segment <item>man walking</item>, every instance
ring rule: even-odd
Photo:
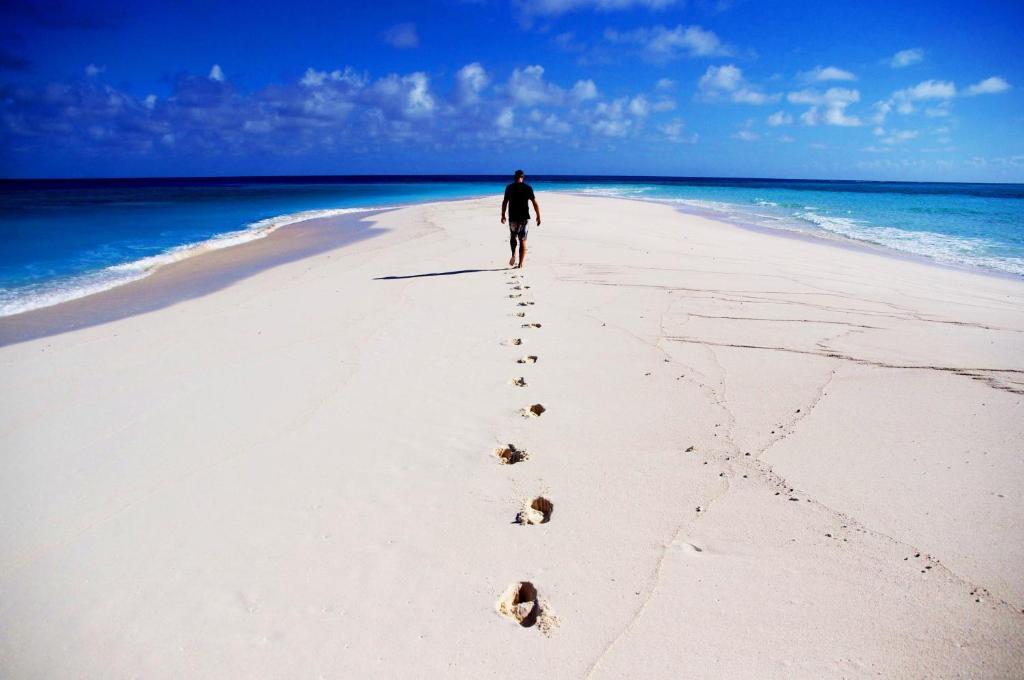
[[[515,266],[515,259],[517,240],[519,244],[519,261],[518,268],[523,268],[526,252],[526,242],[528,231],[528,223],[530,219],[529,203],[532,203],[536,214],[536,225],[541,225],[541,217],[540,210],[531,186],[525,183],[525,177],[522,170],[516,170],[514,176],[514,182],[506,186],[501,209],[501,223],[506,224],[506,208],[508,208],[508,221],[510,232],[510,243],[512,255],[509,262],[510,267]]]

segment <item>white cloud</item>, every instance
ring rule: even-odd
[[[366,83],[366,76],[358,74],[348,66],[344,71],[340,70],[335,70],[330,72],[324,71],[318,71],[312,68],[308,68],[303,76],[299,81],[301,85],[312,88],[319,87],[328,82],[335,83],[340,83],[354,89],[362,88]]]
[[[778,100],[779,96],[766,94],[754,88],[745,81],[741,69],[733,65],[709,66],[699,81],[698,87],[701,94],[704,98],[712,101],[727,97],[732,101],[737,103],[758,105]]]
[[[671,138],[678,138],[681,134],[685,126],[683,119],[675,118],[673,120],[658,127],[659,131]]]
[[[915,130],[904,130],[902,131],[891,131],[888,135],[881,138],[880,141],[884,144],[890,145],[903,143],[917,137],[919,133]]]
[[[564,95],[563,91],[553,84],[546,82],[543,77],[545,69],[539,65],[531,65],[521,69],[514,69],[505,87],[505,91],[515,103],[527,106],[532,106],[544,103],[558,103]]]
[[[425,73],[420,72],[416,72],[402,79],[411,86],[408,92],[406,112],[412,115],[431,114],[434,109],[434,99],[429,90],[429,80]]]
[[[385,43],[397,49],[404,49],[419,47],[419,38],[415,24],[410,22],[405,22],[394,25],[382,33],[381,36]]]
[[[914,102],[939,100],[938,106],[928,109],[930,115],[944,115],[943,110],[948,114],[949,101],[957,95],[957,89],[953,82],[930,79],[921,82],[911,87],[895,91],[888,101],[875,103],[875,114],[871,120],[878,125],[884,122],[886,115],[894,108],[899,114],[908,115],[914,113],[917,109]]]
[[[775,113],[774,113],[768,117],[767,122],[769,126],[777,127],[778,126],[791,124],[793,120],[791,115],[781,110]]]
[[[863,125],[863,121],[859,117],[846,114],[846,110],[849,105],[860,100],[859,90],[834,87],[821,92],[813,89],[807,89],[788,93],[787,98],[791,103],[812,105],[810,109],[801,114],[800,119],[806,125],[816,125],[821,124],[850,127]]]
[[[799,74],[799,77],[806,82],[847,81],[852,81],[857,80],[856,75],[851,72],[832,66],[823,67],[817,66],[813,69]]]
[[[574,101],[581,102],[596,99],[598,95],[598,91],[596,85],[593,80],[581,80],[576,82],[570,92],[570,96]]]
[[[920,48],[912,48],[899,51],[892,56],[888,61],[889,65],[893,68],[902,68],[922,61],[924,57],[924,50]]]
[[[660,91],[669,91],[674,90],[677,84],[676,81],[669,78],[660,78],[655,84],[655,88]]]
[[[373,153],[389,148],[414,150],[424,153],[465,148],[507,134],[529,141],[546,139],[559,142],[561,148],[614,149],[616,139],[630,139],[646,144],[695,143],[698,138],[674,112],[674,94],[655,89],[657,76],[638,83],[610,101],[591,80],[555,80],[539,65],[507,69],[508,79],[496,82],[496,75],[475,62],[453,69],[451,84],[442,94],[431,89],[436,86],[425,72],[401,72],[377,75],[352,70],[307,68],[288,82],[270,83],[260,89],[228,87],[224,71],[218,65],[207,72],[179,78],[166,95],[129,94],[79,77],[67,85],[67,93],[29,88],[28,95],[14,90],[5,106],[27,122],[24,132],[8,129],[2,134],[26,139],[42,137],[37,131],[54,128],[53,121],[63,121],[68,105],[82,107],[75,137],[97,152],[107,147],[124,149],[127,142],[141,153],[169,145],[198,155],[224,152],[322,154]],[[730,79],[726,68],[714,82],[734,88],[723,92],[725,101],[748,86],[741,79]],[[41,105],[46,107],[46,116],[35,113]]]
[[[400,76],[392,74],[374,82],[371,89],[375,104],[389,108],[396,109],[406,116],[414,118],[430,116],[435,111],[435,100],[429,89],[429,78],[424,72],[415,72],[405,76]]]
[[[646,117],[650,112],[650,105],[646,98],[642,95],[638,95],[632,99],[629,104],[629,112],[638,117]]]
[[[317,87],[323,84],[324,82],[330,75],[329,73],[322,71],[318,71],[310,67],[307,70],[299,82],[306,87]],[[335,71],[336,72],[340,77],[340,71]]]
[[[972,96],[984,94],[992,94],[1004,92],[1010,89],[1010,85],[1003,78],[994,76],[988,78],[968,87],[963,94],[966,96]]]
[[[621,137],[628,133],[633,126],[633,121],[626,116],[629,106],[629,100],[625,98],[619,98],[611,102],[599,102],[594,110],[594,119],[591,125],[592,131],[597,134],[610,137]]]
[[[699,138],[696,134],[684,135],[685,125],[685,121],[680,118],[675,118],[670,121],[657,127],[658,129],[669,141],[676,143],[696,143]]]
[[[804,124],[812,126],[822,124],[837,126],[854,127],[863,125],[863,121],[859,117],[846,114],[844,106],[832,107],[823,107],[815,106],[800,115],[801,120]]]
[[[106,66],[98,66],[92,63],[90,63],[85,67],[84,71],[88,77],[95,77],[102,73],[106,70]]]
[[[720,90],[731,91],[738,88],[743,79],[741,69],[733,65],[726,65],[724,66],[709,66],[705,73],[701,78],[699,82],[699,88],[707,90]]]
[[[758,105],[776,101],[780,98],[781,95],[769,95],[756,90],[747,88],[743,88],[733,93],[733,100],[738,103]]]
[[[787,135],[783,135],[779,137],[778,136],[777,141],[784,143],[792,143],[796,140],[791,136]]]
[[[629,130],[631,122],[627,120],[619,120],[603,119],[597,121],[592,125],[592,129],[595,133],[610,137],[620,137],[625,135]]]
[[[863,124],[859,117],[855,116],[850,116],[845,113],[845,107],[830,107],[825,110],[823,117],[826,124],[837,126],[859,126]]]
[[[873,124],[882,125],[885,121],[892,108],[892,101],[877,101],[873,107],[875,112],[870,119]]]
[[[477,62],[473,62],[462,67],[456,74],[456,99],[463,104],[474,104],[480,100],[480,94],[488,84],[490,79],[485,69]]]
[[[652,105],[652,110],[656,112],[663,112],[673,110],[676,108],[676,103],[673,99],[666,97],[662,97]]]
[[[222,82],[225,80],[225,75],[221,68],[218,64],[214,64],[211,69],[209,73],[208,77],[211,81]]]
[[[834,87],[823,92],[811,89],[807,89],[788,93],[787,98],[791,103],[817,105],[844,105],[856,102],[860,100],[859,90]]]
[[[529,16],[554,16],[576,10],[589,9],[604,11],[624,10],[636,7],[658,10],[663,9],[676,4],[676,0],[519,0],[517,4],[522,12]]]
[[[500,113],[496,119],[495,123],[500,130],[510,130],[514,124],[515,117],[513,109],[510,107],[505,107]]]
[[[754,118],[747,118],[739,127],[737,131],[731,135],[732,138],[744,141],[755,141],[760,139],[761,135],[753,129],[756,122]]]
[[[956,88],[954,83],[947,81],[940,81],[932,79],[923,81],[912,87],[900,90],[894,93],[894,98],[898,100],[914,101],[936,99],[949,99],[955,97],[956,93]]]
[[[542,127],[546,133],[560,136],[568,134],[571,132],[571,126],[566,122],[560,119],[554,114],[550,114],[543,120]]]
[[[687,26],[679,25],[670,29],[660,25],[652,28],[641,28],[624,32],[609,28],[605,32],[605,38],[611,42],[623,44],[635,44],[639,46],[643,55],[652,61],[664,62],[684,56],[691,57],[726,56],[732,54],[732,49],[722,43],[716,34],[697,26]]]

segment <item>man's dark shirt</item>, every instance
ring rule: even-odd
[[[529,221],[531,218],[529,210],[529,201],[534,199],[534,193],[531,185],[524,183],[514,182],[506,186],[504,199],[508,201],[508,218],[510,222],[521,223]]]

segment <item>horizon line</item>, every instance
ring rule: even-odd
[[[169,175],[102,177],[0,177],[0,185],[11,185],[37,183],[81,183],[100,182],[123,183],[157,181],[194,181],[198,180],[235,181],[277,180],[354,179],[417,179],[421,180],[466,178],[491,180],[512,177],[509,173],[359,173],[355,174],[222,175]],[[691,175],[599,174],[556,173],[537,173],[526,177],[557,180],[564,179],[627,180],[694,180],[711,181],[718,180],[741,181],[808,182],[875,184],[937,184],[1013,186],[1024,185],[1024,181],[1014,182],[897,180],[834,179],[803,177],[711,176]]]

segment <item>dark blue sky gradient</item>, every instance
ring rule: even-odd
[[[1024,53],[1018,37],[1024,24],[1024,3],[903,2],[781,3],[648,0],[555,0],[320,3],[15,2],[0,6],[0,177],[350,173],[502,173],[519,164],[535,172],[1002,181],[1024,180],[1024,95]],[[913,48],[922,58],[894,69],[892,55]]]

